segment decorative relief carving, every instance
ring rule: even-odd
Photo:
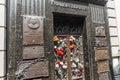
[[[25,45],[38,44],[43,45],[44,42],[43,37],[43,18],[35,17],[24,17],[23,22],[23,45]]]
[[[28,23],[28,27],[30,27],[32,29],[36,29],[40,27],[39,20],[36,18],[30,18]]]
[[[79,9],[85,11],[89,10],[88,9],[88,6],[75,4],[73,3],[60,1],[59,0],[55,1],[57,0],[50,0],[50,4],[52,5],[59,6],[67,8]],[[68,0],[68,1],[69,1],[70,0]]]
[[[49,76],[48,65],[48,61],[40,61],[42,62],[38,62],[27,69],[24,74],[26,80],[27,79],[31,78],[44,77],[48,77]]]
[[[95,59],[96,61],[100,60],[104,60],[109,59],[109,57],[108,48],[95,48]]]
[[[105,73],[100,73],[99,76],[99,80],[110,80],[109,72],[103,72]]]
[[[95,35],[98,36],[105,36],[105,27],[103,26],[99,26],[95,28]]]
[[[109,66],[109,61],[99,61],[97,64],[98,69],[98,73],[108,71],[110,71]]]
[[[24,47],[23,50],[23,59],[31,59],[40,58],[44,57],[44,47],[42,46],[26,46],[28,47]]]
[[[17,67],[17,71],[15,72],[16,80],[23,80],[26,79],[24,80],[32,78],[44,77],[48,77],[49,76],[48,61],[45,59],[34,59],[36,60],[22,61],[19,63],[18,63]]]
[[[107,45],[107,43],[106,38],[103,38],[99,37],[101,38],[97,37],[95,39],[95,46],[98,47],[106,47]]]

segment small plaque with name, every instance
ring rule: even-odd
[[[25,45],[38,44],[43,45],[44,42],[43,37],[43,18],[37,17],[31,16],[33,17],[29,16],[31,17],[23,17],[23,45]]]
[[[44,47],[42,46],[27,46],[23,48],[23,59],[31,59],[40,58],[44,57]]]
[[[108,48],[95,48],[95,59],[96,61],[109,59],[109,55]]]
[[[98,72],[99,73],[107,71],[110,71],[109,65],[109,61],[107,60],[105,61],[101,61],[97,62]]]

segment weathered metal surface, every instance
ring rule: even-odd
[[[99,76],[99,80],[110,80],[110,77],[109,72],[103,72],[105,73],[100,73]]]
[[[24,17],[23,20],[23,45],[37,44],[43,45],[44,42],[43,37],[43,18],[37,17],[31,16],[33,17],[30,16],[28,17]]]
[[[95,28],[95,35],[98,36],[105,36],[105,27],[103,26],[98,26],[96,27]]]
[[[30,66],[24,73],[24,78],[26,79],[40,77],[48,77],[49,76],[49,72],[48,69],[49,71],[48,66],[48,61],[40,61],[42,62],[38,62],[35,64]]]
[[[106,38],[96,37],[95,40],[95,46],[98,47],[106,47],[107,46],[107,42]]]
[[[88,6],[82,5],[71,3],[64,1],[65,2],[61,1],[63,2],[59,1],[52,1],[50,2],[52,5],[59,6],[68,8],[79,9],[84,11],[88,10]]]
[[[46,59],[35,59],[35,60],[27,60],[27,61],[22,61],[20,63],[17,64],[17,71],[15,72],[16,80],[22,80],[27,78],[32,78],[32,77],[35,78],[37,75],[38,77],[41,77],[41,76],[47,76],[48,75],[48,61]],[[39,71],[39,73],[35,73],[37,69],[38,70]],[[32,72],[34,72],[34,73],[29,73],[31,69],[32,70]],[[45,73],[44,72],[42,72],[42,69],[46,69],[44,70],[45,71]],[[29,74],[32,74],[30,75],[31,77],[28,76],[28,72]],[[36,75],[36,76],[33,76],[33,75]],[[38,68],[40,69],[38,70]],[[39,76],[38,74],[40,74]],[[41,73],[41,74],[40,73]],[[31,75],[32,75],[32,76]],[[27,76],[27,77],[26,77]]]
[[[23,59],[29,59],[40,58],[44,57],[44,47],[42,46],[27,46],[23,48]]]
[[[22,15],[32,15],[41,16],[45,16],[45,0],[21,0],[22,4],[21,2],[22,6]]]
[[[21,61],[21,62],[17,64],[17,69],[15,73],[15,77],[16,79],[14,80],[20,80],[24,78],[24,73],[26,69],[30,67],[33,63],[32,61]],[[36,62],[35,61],[35,63],[36,63]]]
[[[100,61],[98,62],[97,63],[98,73],[109,71],[110,71],[109,66],[109,61]]]
[[[90,3],[90,8],[92,21],[94,23],[104,24],[105,23],[104,12],[104,6],[97,5],[91,4]]]
[[[96,61],[100,60],[104,60],[109,59],[109,57],[108,48],[95,48],[95,59]]]
[[[78,3],[81,2],[90,3],[94,4],[105,5],[108,0],[56,0],[54,1],[60,1],[71,2],[75,1],[76,2],[77,1]],[[52,1],[53,1],[53,0],[52,0]]]

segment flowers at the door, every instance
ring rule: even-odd
[[[64,55],[65,51],[63,48],[57,48],[55,49],[57,54],[60,55]]]
[[[77,72],[77,76],[79,77],[83,74],[80,72],[81,71]]]
[[[53,39],[53,41],[59,41],[59,37],[57,36],[56,35]]]
[[[69,46],[70,50],[73,50],[75,47],[75,45],[73,44]]]
[[[74,78],[71,80],[76,80],[81,78],[83,75],[84,67],[83,63],[84,65],[82,58],[84,57],[80,55],[84,55],[82,53],[82,51],[79,44],[80,44],[81,36],[79,40],[79,37],[69,36],[70,37],[64,36],[55,36],[53,39],[54,43],[54,47],[55,59],[55,66],[56,76],[58,80],[67,80],[68,70],[67,72],[68,68],[69,67],[71,67],[72,78]],[[71,56],[70,59],[71,57],[70,61],[66,61],[68,60],[68,56],[67,49],[69,48],[71,52],[70,56],[71,54]],[[68,62],[72,62],[71,63],[70,65],[72,66],[69,66],[68,67]],[[68,46],[67,42],[68,41],[69,41],[68,43],[70,43]]]

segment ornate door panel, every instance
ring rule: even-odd
[[[85,77],[87,72],[87,75],[90,74],[86,71],[88,70],[88,65],[85,65],[87,60],[84,60],[87,58],[88,60],[88,55],[84,55],[86,54],[84,50],[86,49],[83,50],[83,46],[87,49],[85,45],[84,46],[84,42],[87,40],[84,41],[83,39],[85,39],[86,35],[85,35],[86,33],[84,24],[85,18],[82,16],[74,17],[72,14],[72,16],[68,14],[69,15],[61,14],[55,14],[54,17],[54,34],[55,36],[53,38],[54,44],[54,48],[55,64],[55,80],[83,80],[87,79]]]
[[[71,80],[84,80],[84,58],[83,49],[81,48],[83,48],[82,44],[83,46],[82,40],[82,36],[66,36],[68,35],[61,36],[57,35],[59,36],[55,36],[54,39],[54,50],[55,54],[54,52],[55,56],[55,80],[69,80],[71,77]]]

